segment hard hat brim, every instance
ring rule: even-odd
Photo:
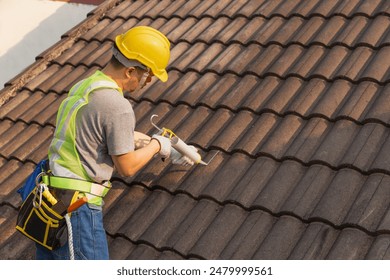
[[[161,74],[157,75],[154,73],[153,73],[157,78],[163,82],[166,82],[168,79],[168,75],[166,71],[165,71]]]

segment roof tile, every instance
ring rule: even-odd
[[[345,219],[349,223],[357,224],[371,231],[376,231],[384,216],[389,211],[386,205],[390,205],[390,197],[389,178],[387,175],[379,174],[373,174],[368,177],[364,185],[348,215]]]
[[[261,0],[257,1],[247,1],[244,3],[243,4],[241,9],[237,12],[237,16],[251,17],[251,16],[255,15],[254,11],[256,11],[264,2],[264,0]]]
[[[345,151],[349,148],[352,142],[355,138],[358,131],[358,126],[350,121],[340,120],[333,125],[330,130],[324,132],[328,132],[318,136],[317,135],[318,141],[321,141],[321,144],[317,150],[311,158],[311,160],[319,160],[323,162],[326,162],[333,166],[339,166],[341,163],[344,156]]]
[[[388,137],[389,131],[387,128],[382,125],[374,124],[366,124],[359,130],[359,134],[356,135],[352,144],[349,148],[344,156],[343,162],[348,163],[354,166],[358,167],[363,170],[369,170],[373,161],[374,161],[384,143]]]
[[[246,134],[245,131],[247,127],[251,127],[251,125],[254,120],[254,115],[246,111],[242,111],[237,114],[228,125],[224,127],[223,131],[219,132],[217,138],[213,141],[212,145],[219,147],[227,151],[232,151],[235,144],[240,138]]]
[[[300,179],[304,174],[305,170],[300,164],[296,162],[291,161],[283,164],[276,170],[272,177],[267,180],[267,184],[262,188],[253,204],[259,206],[264,207],[274,213],[278,213],[285,200],[289,197],[298,183]]]
[[[385,231],[389,229],[390,227],[390,211],[387,210],[384,215],[382,219],[381,223],[378,227],[378,230],[385,230]]]
[[[2,237],[0,241],[0,259],[5,260],[28,259],[33,259],[35,255],[35,245],[27,238],[19,238],[21,237],[20,233],[15,231],[16,217],[17,212],[12,208],[8,206],[0,206],[0,220],[5,221],[0,224],[0,229],[2,233]]]
[[[108,11],[105,16],[113,20],[116,18],[119,18],[128,19],[131,14],[144,4],[144,1],[137,1],[129,3],[130,2],[123,1]]]
[[[45,127],[41,128],[40,126],[36,125],[32,125],[24,127],[18,126],[17,130],[10,132],[14,133],[18,131],[18,129],[23,128],[23,131],[17,136],[19,141],[22,142],[23,140],[23,144],[19,143],[20,144],[15,145],[15,139],[10,135],[12,138],[5,137],[7,144],[2,147],[2,155],[8,158],[13,156],[21,160],[24,160],[30,156],[35,152],[41,151],[40,150],[41,145],[44,145],[44,149],[43,154],[35,154],[34,157],[35,160],[39,160],[44,158],[47,151],[48,145],[50,142],[47,138],[53,135],[54,129],[50,126]]]
[[[160,191],[153,191],[143,200],[137,211],[133,212],[131,216],[126,221],[118,231],[122,233],[126,236],[131,240],[138,240],[147,229],[151,226],[153,226],[153,222],[161,213],[172,201],[173,197],[166,192]]]
[[[164,246],[171,236],[176,234],[176,229],[191,211],[197,203],[193,199],[186,195],[182,194],[177,194],[172,200],[169,204],[162,212],[158,217],[150,226],[140,237],[140,239],[154,245],[155,247],[160,248]],[[180,212],[178,213],[177,209],[180,209]]]
[[[108,199],[113,199],[110,197],[116,197],[115,201],[113,201],[105,211],[106,220],[105,225],[107,232],[113,234],[119,230],[122,225],[126,223],[127,220],[136,210],[150,195],[150,191],[144,188],[138,186],[134,186],[130,188],[127,187],[121,183],[117,182],[113,182],[113,189],[121,189],[120,194],[115,194],[110,192],[108,195]],[[125,213],[123,211],[123,207],[127,207]]]
[[[76,56],[80,55],[80,51],[82,53],[85,48],[90,43],[80,40],[74,44],[72,48],[70,48],[65,51],[59,56],[56,58],[55,58],[54,62],[58,64],[63,65],[66,63],[68,63],[70,59],[75,59],[75,55]],[[73,65],[75,65],[74,61],[72,64]],[[78,63],[78,62],[79,61],[75,62]]]
[[[293,250],[299,240],[301,236],[305,231],[306,225],[302,223],[297,219],[289,216],[282,216],[273,226],[266,236],[264,240],[257,249],[256,253],[251,257],[254,259],[287,259]],[[289,234],[285,234],[287,231]]]
[[[376,12],[379,6],[381,11],[384,8],[380,6],[386,6],[386,1],[377,0],[373,1],[368,1],[370,2],[364,1],[359,1],[362,3],[360,3],[357,11],[355,12],[362,13],[368,15],[372,15]]]
[[[291,189],[289,196],[284,199],[284,201],[277,202],[279,205],[278,212],[285,213],[293,213],[307,220],[313,219],[315,216],[311,215],[313,211],[326,191],[329,185],[337,173],[331,169],[322,165],[317,164],[306,168],[302,166],[300,168],[297,164],[290,163],[289,165],[295,167],[292,170],[284,169],[285,174],[280,173],[282,176],[295,178],[296,182],[294,188],[290,187]],[[296,178],[296,174],[289,174],[295,170],[300,174],[300,178]],[[333,197],[331,197],[328,203],[333,203]],[[352,172],[350,169],[348,172]]]
[[[338,236],[339,232],[328,225],[320,223],[314,222],[309,225],[299,241],[288,258],[290,259],[303,260],[321,260],[325,259],[328,253],[331,249],[334,243]]]
[[[20,196],[16,191],[22,186],[24,182],[33,170],[35,166],[31,163],[24,164],[19,161],[12,159],[5,164],[0,167],[1,174],[0,179],[0,183],[5,186],[1,188],[0,197],[0,203],[2,206],[4,201],[12,205],[16,208],[21,205]],[[12,220],[14,220],[15,216],[12,216]],[[14,214],[18,213],[15,210]]]
[[[146,260],[150,260],[157,259],[160,254],[161,253],[148,245],[141,244],[137,246],[136,246],[127,257],[126,259],[131,259]]]
[[[247,69],[247,71],[251,72],[260,76],[264,76],[264,72],[268,69],[270,65],[276,61],[278,56],[279,56],[283,49],[281,46],[276,45],[272,45],[266,49],[256,46],[253,48],[257,49],[257,53],[253,51],[252,52],[252,58],[248,61],[246,62],[251,62],[246,69]],[[299,52],[299,48],[300,47],[296,46],[296,52]],[[291,60],[287,65],[291,65]],[[294,59],[291,56],[290,59]],[[298,55],[300,54],[296,54],[296,56]],[[256,55],[256,57],[253,56]]]
[[[187,41],[189,44],[188,39],[190,38],[193,40],[197,38],[194,38],[188,34],[194,27],[196,25],[200,22],[196,18],[190,17],[184,19],[176,18],[171,18],[163,27],[163,31],[164,29],[165,33],[169,39],[172,43],[177,44],[181,41]],[[180,28],[177,27],[180,26]],[[191,33],[193,32],[192,30]]]
[[[6,115],[7,119],[15,121],[19,118],[20,114],[23,113],[30,108],[40,101],[40,100],[44,95],[43,93],[38,91],[34,94],[27,90],[22,90],[24,91],[19,92],[17,96],[6,103],[1,107],[0,118],[3,119]],[[18,108],[23,108],[22,110]]]
[[[311,74],[312,75],[317,75],[329,80],[333,78],[341,76],[350,77],[348,73],[344,73],[339,69],[340,65],[343,65],[344,61],[349,62],[348,56],[350,52],[349,53],[348,49],[340,46],[335,46],[328,54],[328,51],[319,64],[318,63]],[[302,75],[303,77],[307,77],[308,73],[308,71]],[[340,71],[343,73],[339,74],[339,72]],[[299,68],[299,73],[301,70]],[[322,51],[317,52],[321,53]]]
[[[202,196],[210,197],[222,202],[226,201],[225,197],[226,198],[230,192],[234,189],[245,173],[248,167],[252,164],[252,160],[241,154],[235,154],[225,162],[220,165],[222,165],[219,169],[215,174],[215,178],[212,179],[202,191]],[[226,180],[224,184],[222,190],[219,184],[220,178],[225,178]]]
[[[234,188],[228,194],[225,199],[227,201],[235,201],[247,209],[251,208],[255,206],[254,201],[264,189],[273,176],[273,175],[281,164],[267,157],[261,157],[255,160],[252,160],[252,165],[248,166],[246,171],[242,171],[243,175],[239,182],[237,182]]]
[[[236,232],[240,227],[247,216],[247,213],[241,208],[237,206],[228,204],[229,205],[224,206],[208,227],[200,237],[196,243],[192,249],[191,247],[190,253],[203,258],[215,259],[219,256]]]
[[[309,120],[299,134],[299,135],[294,141],[287,152],[285,156],[297,158],[305,162],[309,162],[319,147],[321,140],[322,136],[326,134],[332,124],[321,118],[315,118]]]
[[[263,44],[263,40],[260,40],[260,39],[262,35],[261,33],[256,31],[262,29],[266,25],[266,21],[264,18],[260,17],[255,17],[250,20],[246,18],[237,18],[239,19],[233,21],[229,26],[230,26],[235,23],[237,25],[239,24],[243,26],[236,32],[238,33],[231,37],[233,44],[233,42],[238,43],[242,42],[240,43],[247,45],[250,43],[259,42],[257,43]],[[227,39],[223,42],[228,43]],[[231,26],[228,30],[230,30]]]
[[[224,259],[251,259],[257,248],[252,243],[261,244],[267,235],[270,229],[276,221],[275,217],[267,213],[262,211],[257,210],[252,212],[248,215],[243,223],[238,230],[229,243],[221,253],[219,258]]]
[[[378,120],[384,123],[388,123],[389,119],[385,114],[377,114],[373,112],[381,113],[385,109],[386,105],[378,103],[378,99],[386,98],[387,91],[382,89],[381,87],[374,83],[366,82],[362,82],[356,86],[351,88],[348,93],[349,97],[338,113],[342,116],[346,116],[350,117],[355,120],[362,122],[369,120]]]
[[[345,229],[341,231],[340,235],[334,244],[328,255],[325,257],[328,259],[340,260],[363,259],[368,251],[373,241],[373,238],[367,235],[363,232],[359,230],[355,229]]]
[[[293,115],[289,115],[281,121],[278,121],[271,131],[268,131],[268,135],[266,135],[266,140],[264,144],[260,148],[259,152],[265,153],[273,156],[279,159],[283,157],[287,150],[293,142],[295,137],[299,134],[304,124],[301,118]]]
[[[223,101],[225,95],[229,94],[230,91],[233,85],[240,83],[240,77],[233,74],[226,73],[223,77],[219,77],[219,76],[213,73],[205,73],[204,78],[197,81],[197,85],[199,82],[199,87],[201,87],[203,83],[208,86],[202,89],[201,93],[204,93],[201,100],[202,104],[204,104],[213,108],[219,107]],[[236,107],[231,109],[237,109]]]
[[[96,34],[93,33],[97,31],[95,31],[92,33],[87,33],[81,38],[87,41],[96,40],[100,41],[98,42],[103,42],[108,39],[113,42],[115,38],[114,36],[120,33],[115,30],[120,29],[125,22],[121,19],[119,19],[112,21],[112,22],[107,19],[100,22],[99,24],[103,25],[102,26],[101,30],[97,30],[100,31]]]
[[[373,260],[390,259],[390,238],[389,236],[385,234],[386,235],[379,235],[372,244],[372,246],[369,251],[365,257],[367,259]]]
[[[388,157],[386,157],[386,153],[389,152],[390,152],[390,138],[388,135],[382,147],[380,147],[380,149],[377,155],[376,156],[371,168],[375,170],[376,169],[383,171],[384,170],[388,170],[388,169],[390,166],[390,161]]]
[[[347,43],[339,39],[337,35],[341,33],[346,26],[349,26],[350,22],[342,16],[335,16],[327,20],[322,17],[316,17],[310,18],[305,25],[299,32],[297,37],[297,41],[302,42],[306,44],[310,44],[317,43],[329,46],[335,43],[342,43],[347,45]]]
[[[362,77],[372,78],[380,82],[389,82],[390,80],[389,62],[390,52],[390,46],[386,46],[386,47],[381,48],[373,58],[372,60],[364,70],[364,76]],[[374,63],[376,66],[372,66]]]
[[[61,69],[59,65],[57,65],[53,64],[40,74],[35,77],[25,85],[24,84],[24,89],[26,89],[32,91],[38,89],[39,85],[46,81],[53,78],[54,82],[52,85],[59,80],[55,78],[55,77]]]
[[[110,259],[115,260],[120,260],[127,259],[129,253],[133,251],[136,246],[125,238],[121,237],[112,238],[108,237],[109,251]]]
[[[360,35],[363,31],[365,27],[366,27],[369,20],[365,17],[361,16],[358,16],[353,18],[345,28],[341,29],[341,31],[337,37],[337,41],[342,42],[347,45],[351,46],[355,45],[356,40]]]
[[[207,168],[198,168],[185,177],[185,181],[184,181],[177,186],[178,190],[187,192],[195,197],[199,197],[202,193],[203,189],[207,188],[210,182],[214,178],[214,174],[218,172],[221,168],[222,164],[221,163],[228,157],[221,153],[219,153],[212,162],[212,164],[207,166]]]
[[[19,110],[14,110],[8,114],[10,118],[15,121],[21,120],[27,123],[35,122],[43,126],[47,124],[55,125],[55,119],[60,102],[64,99],[65,96],[59,96],[54,93],[43,94],[41,91],[37,91],[29,98],[29,102],[25,102],[22,106],[18,106],[25,109],[23,111]],[[34,104],[35,97],[37,102]],[[30,100],[34,102],[31,103],[30,104]]]
[[[336,225],[340,225],[346,217],[351,206],[357,197],[359,193],[363,186],[363,181],[361,175],[359,173],[355,172],[345,169],[338,172],[330,183],[328,188],[322,197],[315,209],[312,213],[312,216],[325,218],[327,220]],[[335,211],[329,211],[329,209],[333,209]]]
[[[176,251],[180,252],[186,255],[190,255],[190,251],[215,218],[221,210],[221,206],[207,199],[203,199],[196,203],[196,204],[183,221],[179,225],[176,230],[176,234],[172,235],[167,242],[167,245]]]

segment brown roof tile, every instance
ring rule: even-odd
[[[317,260],[326,259],[329,251],[331,250],[333,245],[339,234],[339,231],[326,224],[315,222],[309,224],[301,238],[296,245],[289,256],[289,260],[290,259]]]
[[[373,241],[373,237],[368,236],[368,235],[361,231],[356,229],[345,229],[341,231],[340,235],[334,244],[332,249],[327,256],[327,259],[337,259],[341,260],[358,259],[363,259],[371,246]]]
[[[365,258],[371,260],[385,259],[389,259],[390,257],[390,244],[388,240],[389,236],[385,234],[384,235],[380,235],[376,237],[374,241],[371,245],[371,247],[368,252]]]
[[[296,245],[300,239],[301,235],[304,234],[305,230],[307,226],[299,220],[293,217],[287,216],[281,216],[278,220],[269,231],[264,240],[257,249],[255,253],[250,259],[287,259]],[[290,234],[285,234],[288,232]]]
[[[224,259],[251,259],[254,254],[258,248],[252,244],[261,244],[267,236],[269,230],[277,220],[275,217],[265,212],[258,210],[253,211],[247,216],[242,224],[235,234],[221,253],[220,252],[219,258]]]
[[[232,238],[237,230],[238,230],[248,215],[246,211],[236,205],[228,204],[221,209],[204,231],[201,235],[198,240],[191,249],[190,253],[196,256],[203,258],[209,258],[214,259],[218,258],[221,253]]]

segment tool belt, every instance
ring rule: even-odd
[[[111,185],[106,186],[82,180],[53,176],[47,168],[42,168],[48,161],[39,164],[30,176],[23,187],[17,191],[20,193],[30,192],[20,208],[17,219],[16,229],[24,235],[50,250],[56,249],[64,245],[67,241],[67,228],[64,216],[75,210],[86,202],[88,197],[103,197],[108,191]]]
[[[64,217],[65,213],[60,213],[54,210],[51,203],[49,201],[43,194],[42,188],[38,186],[34,188],[22,205],[19,211],[16,228],[20,232],[37,243],[45,247],[50,250],[53,250],[62,246],[67,242],[67,229]]]

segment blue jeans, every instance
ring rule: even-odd
[[[102,210],[92,208],[85,204],[75,211],[72,212],[71,219],[73,238],[73,243],[75,259],[80,260],[109,260],[108,246],[105,231],[103,225],[103,217]],[[55,250],[51,251],[40,245],[36,244],[36,259],[41,260],[65,260],[70,259],[68,243],[65,244],[65,245]]]

